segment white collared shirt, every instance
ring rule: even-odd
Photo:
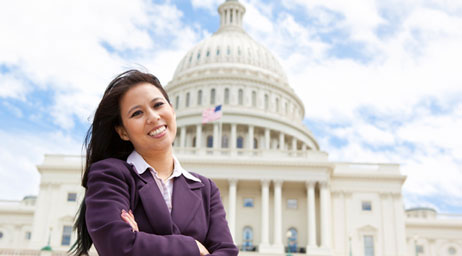
[[[143,157],[139,153],[134,150],[127,158],[127,163],[132,164],[137,172],[141,174],[145,172],[148,168],[152,175],[165,201],[169,211],[171,213],[172,207],[173,179],[182,175],[186,178],[193,181],[198,182],[202,181],[191,174],[186,170],[184,170],[175,156],[173,156],[174,164],[173,171],[170,177],[164,182],[158,175],[157,171],[145,161]]]

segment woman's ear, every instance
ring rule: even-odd
[[[124,127],[122,126],[116,126],[115,129],[119,136],[122,140],[129,141],[129,138],[127,133]]]

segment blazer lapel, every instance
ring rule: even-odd
[[[203,183],[188,180],[182,175],[178,176],[180,177],[175,178],[174,183],[172,197],[172,213],[171,213],[173,221],[177,226],[180,230],[184,230],[188,226],[195,215],[200,206],[202,202],[201,193],[200,188],[204,187]]]
[[[164,199],[152,175],[149,171],[145,171],[141,176],[146,183],[139,187],[139,195],[149,222],[157,234],[161,235],[168,234],[172,234],[172,222],[171,217]]]

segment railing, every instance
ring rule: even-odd
[[[241,149],[219,148],[203,148],[187,147],[181,148],[175,147],[174,150],[176,154],[181,155],[187,155],[210,156],[218,156],[259,157],[265,158],[272,157],[285,157],[294,158],[327,159],[327,155],[325,152],[309,150],[280,150],[252,149]]]

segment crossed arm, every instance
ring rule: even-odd
[[[121,218],[132,227],[132,231],[135,232],[139,232],[139,229],[134,216],[131,210],[128,211],[130,212],[127,212],[123,209],[121,213]],[[197,244],[201,256],[207,255],[211,254],[209,252],[202,243],[198,242],[200,241],[195,240]]]

